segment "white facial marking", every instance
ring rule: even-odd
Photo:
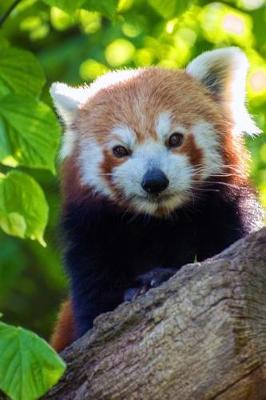
[[[214,128],[211,124],[203,120],[193,125],[191,129],[193,133],[197,147],[203,150],[203,156],[202,177],[206,178],[212,174],[216,174],[222,171],[223,161],[221,154],[220,155],[221,151],[219,143],[219,138]]]
[[[171,131],[171,123],[172,125],[171,117],[171,113],[167,111],[163,111],[165,112],[161,112],[158,116],[155,123],[155,130],[159,138],[163,141],[164,141]]]
[[[101,173],[100,166],[104,158],[101,147],[94,139],[90,138],[88,139],[83,139],[80,145],[80,150],[79,163],[81,174],[81,184],[85,186],[87,185],[93,188],[96,193],[101,193],[106,195],[112,198],[112,193],[105,182],[104,175]]]
[[[186,128],[183,126],[178,124],[173,124],[171,113],[167,111],[160,113],[157,118],[155,124],[155,128],[157,135],[161,142],[161,143],[165,144],[166,139],[170,137],[174,132],[178,132],[184,134],[186,133]]]
[[[115,127],[111,130],[111,137],[112,137],[109,143],[111,148],[112,147],[120,142],[125,145],[126,145],[127,148],[132,149],[134,146],[136,142],[136,135],[134,131],[129,127],[126,125],[122,124]]]
[[[67,128],[62,139],[62,144],[61,149],[59,155],[59,159],[62,160],[63,160],[71,155],[73,152],[76,139],[76,133],[75,131]]]

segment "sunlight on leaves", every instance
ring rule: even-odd
[[[87,34],[92,34],[98,31],[101,27],[101,16],[99,13],[95,12],[91,12],[84,10],[80,10],[78,14],[78,18],[82,31]]]
[[[50,13],[50,17],[51,23],[54,28],[59,31],[63,31],[68,28],[75,24],[75,16],[71,15],[57,7],[51,7]]]
[[[7,86],[11,92],[28,95],[39,96],[40,93],[45,81],[44,74],[40,64],[33,54],[27,51],[9,47],[5,48],[0,48],[0,87],[2,83]]]
[[[265,0],[238,0],[237,3],[238,6],[243,8],[247,10],[254,10],[259,8],[265,5]]]
[[[262,66],[253,67],[250,72],[249,74],[248,85],[248,91],[250,99],[254,99],[258,100],[259,98],[263,102],[266,96],[266,65],[260,65]]]
[[[58,149],[60,130],[56,117],[50,108],[45,104],[27,96],[13,95],[9,95],[0,99],[0,114],[5,122],[5,127],[0,125],[0,139],[7,142],[6,148],[7,150],[9,145],[12,150],[12,157],[16,160],[18,164],[35,168],[41,168],[48,169],[55,174],[55,167],[54,162]],[[2,159],[2,163],[9,165],[6,159]]]
[[[122,13],[129,10],[133,5],[134,4],[134,0],[119,0],[118,2],[117,11]]]
[[[105,56],[108,63],[113,67],[118,67],[126,64],[130,62],[132,59],[134,55],[135,49],[134,45],[129,41],[121,38],[122,39],[117,39],[113,41],[110,45],[108,45],[105,51]]]
[[[245,46],[251,46],[254,40],[252,33],[252,21],[250,16],[221,3],[214,2],[204,7],[201,13],[201,21],[203,32],[207,40],[213,43],[217,43],[225,41]]]
[[[151,48],[143,48],[136,51],[134,57],[135,64],[142,67],[152,65],[152,64],[154,61],[155,57],[154,50]]]
[[[91,59],[88,59],[81,64],[80,69],[80,75],[83,80],[87,80],[90,81],[95,79],[99,76],[109,71],[109,70],[105,65],[100,63],[95,60]]]
[[[65,12],[70,13],[74,12],[74,11],[82,6],[84,2],[84,0],[43,0],[43,2],[53,7],[53,6],[65,11]]]
[[[168,19],[180,14],[186,10],[190,5],[191,1],[189,0],[148,0],[149,4],[153,7],[156,12],[164,18]]]
[[[83,8],[90,11],[95,11],[99,12],[105,16],[109,18],[114,18],[117,11],[118,0],[85,0],[85,1],[82,6],[82,8]]]
[[[134,38],[138,36],[141,32],[141,26],[140,28],[139,24],[134,24],[127,22],[122,25],[122,30],[125,35],[130,38]]]

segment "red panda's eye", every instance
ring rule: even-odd
[[[184,136],[183,134],[178,132],[175,132],[169,137],[168,142],[168,147],[173,148],[173,147],[177,147],[181,146],[184,140]]]
[[[130,152],[123,146],[119,145],[114,147],[113,148],[112,150],[114,155],[118,158],[126,157],[126,156],[130,155]]]

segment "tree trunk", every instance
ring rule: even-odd
[[[204,262],[186,265],[171,279],[159,287],[151,290],[131,304],[125,303],[119,306],[115,311],[101,315],[96,319],[94,328],[61,354],[69,366],[61,382],[44,398],[56,400],[119,400],[150,400],[214,400],[266,400],[266,228],[239,241],[217,256]]]
[[[96,319],[94,328],[61,354],[69,365],[66,374],[56,387],[44,398],[48,400],[101,400],[142,400],[262,400],[266,400],[266,228],[239,241],[217,256],[204,262],[186,265],[171,279],[159,287],[151,290],[131,304],[125,303],[119,306],[115,311],[101,315]]]

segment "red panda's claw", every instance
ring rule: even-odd
[[[135,300],[136,298],[142,294],[143,294],[150,288],[139,287],[137,288],[130,288],[125,291],[124,296],[124,301],[131,302]]]
[[[137,276],[136,281],[139,287],[131,288],[127,289],[124,294],[124,301],[128,301],[130,302],[135,300],[139,296],[146,293],[149,289],[154,288],[158,286],[162,283],[167,280],[174,275],[177,270],[173,268],[154,268],[154,269],[144,274]]]
[[[161,268],[157,267],[159,268],[155,268],[148,272],[137,277],[137,282],[142,286],[146,286],[149,288],[154,288],[158,286],[162,283],[167,280],[176,273],[177,269],[173,268]]]

